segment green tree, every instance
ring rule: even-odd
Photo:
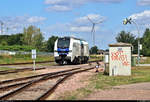
[[[42,45],[44,38],[41,31],[40,32],[40,28],[35,28],[37,27],[30,25],[32,26],[30,26],[26,29],[25,27],[24,30],[23,41],[25,45],[29,45],[34,47],[38,49],[40,49],[43,44]]]
[[[117,42],[120,42],[133,44],[135,41],[135,36],[129,32],[127,34],[125,31],[121,31],[116,38]]]
[[[37,29],[37,33],[35,33],[34,37],[33,35],[33,40],[31,45],[40,50],[43,44],[44,37],[43,36],[41,32],[40,33],[40,29]]]
[[[21,33],[17,34],[14,34],[10,35],[7,41],[8,41],[8,45],[22,45],[23,43],[23,39],[22,41],[23,34]]]
[[[98,48],[99,47],[95,46],[90,49],[90,54],[97,54]]]
[[[150,29],[147,28],[145,31],[142,39],[141,42],[143,46],[142,54],[145,56],[150,56]]]
[[[47,41],[44,41],[42,44],[42,45],[40,49],[40,51],[47,52],[48,52],[47,45]]]
[[[35,27],[33,26],[29,26],[28,28],[24,28],[24,32],[22,33],[24,33],[23,40],[24,44],[27,45],[31,45],[32,44],[32,40],[34,39],[32,39],[34,32],[35,34]]]
[[[7,45],[8,44],[8,40],[10,36],[11,35],[0,35],[0,45]]]
[[[117,42],[128,43],[132,44],[134,48],[134,49],[133,53],[137,53],[137,50],[138,46],[137,48],[138,42],[136,41],[138,41],[133,34],[129,33],[131,32],[126,33],[125,31],[122,31],[117,35],[116,40]]]
[[[54,52],[54,45],[55,41],[59,38],[56,36],[52,36],[48,39],[47,44],[47,50],[50,52]]]
[[[4,46],[8,45],[7,41],[3,40],[2,40],[0,44],[0,45]]]

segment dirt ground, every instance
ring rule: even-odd
[[[115,86],[109,89],[101,90],[96,90],[86,97],[82,99],[85,100],[150,100],[150,82],[146,82],[148,83],[139,83],[127,85]],[[88,78],[96,74],[94,70],[96,69],[81,73],[79,73],[74,75],[68,79],[63,83],[59,85],[55,91],[51,96],[46,99],[49,100],[59,100],[59,97],[64,95],[67,92],[71,93],[72,92],[76,91],[76,90],[87,86],[85,85],[88,85]],[[36,71],[36,72],[41,74],[50,72],[54,72],[59,70],[69,69],[74,67],[75,68],[80,67],[80,65],[76,66],[53,66],[52,70],[51,67],[44,70],[40,70]],[[102,66],[102,63],[101,64]]]
[[[84,100],[150,100],[150,82],[146,82],[148,83],[141,83],[126,85],[116,86],[111,89],[104,90],[100,90],[93,93],[88,96],[89,97],[84,98]]]
[[[127,85],[115,86],[109,89],[101,90],[97,90],[93,92],[88,96],[82,99],[85,100],[150,100],[150,82],[146,82],[148,83],[139,83]],[[59,100],[59,97],[64,95],[66,91],[67,92],[71,92],[70,93],[76,90],[87,86],[85,85],[88,85],[88,78],[96,74],[95,69],[90,71],[81,73],[74,75],[65,82],[59,86],[56,90],[53,95],[52,95],[46,100]]]
[[[63,83],[58,86],[54,93],[47,98],[47,100],[61,100],[60,97],[64,97],[66,92],[71,94],[72,92],[76,91],[76,90],[87,86],[85,85],[88,85],[88,78],[92,75],[96,74],[95,71],[96,70],[92,70],[88,71],[76,74],[70,77]]]
[[[64,97],[66,93],[70,93],[70,94],[77,90],[78,89],[86,87],[87,84],[88,86],[89,82],[89,78],[94,75],[97,74],[96,71],[96,69],[92,69],[94,70],[91,70],[84,72],[76,74],[70,77],[63,83],[58,86],[54,93],[47,98],[47,100],[63,100],[59,98],[62,97]],[[99,63],[102,65],[99,69],[99,72],[103,71],[102,69],[101,71],[103,64],[102,62]]]

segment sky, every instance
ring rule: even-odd
[[[123,25],[122,21],[126,18],[132,18],[133,21],[137,23],[140,32],[140,36],[142,36],[146,28],[150,28],[150,0],[0,0],[0,22],[4,22],[3,29],[3,35],[8,34],[14,34],[23,32],[23,28],[28,26],[33,25],[41,29],[41,33],[42,32],[45,39],[46,40],[53,35],[61,37],[66,36],[71,36],[83,39],[88,42],[90,47],[94,46],[93,45],[92,34],[91,35],[92,26],[92,22],[96,23],[101,22],[95,25],[95,45],[100,49],[109,49],[109,44],[116,43],[115,37],[123,30],[127,32],[131,32],[133,34],[137,37],[138,35],[136,26],[133,24]],[[91,23],[89,19],[91,19]],[[1,33],[1,28],[0,31]]]

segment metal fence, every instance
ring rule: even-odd
[[[17,51],[10,51],[4,50],[0,50],[0,55],[14,55],[19,54],[23,55],[28,54],[33,54],[31,52]],[[49,55],[53,56],[53,52],[38,52],[35,54],[40,55]]]

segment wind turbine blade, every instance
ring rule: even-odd
[[[104,22],[102,20],[96,23],[94,24],[98,24]]]
[[[92,23],[95,23],[90,19],[87,15],[88,20]]]

